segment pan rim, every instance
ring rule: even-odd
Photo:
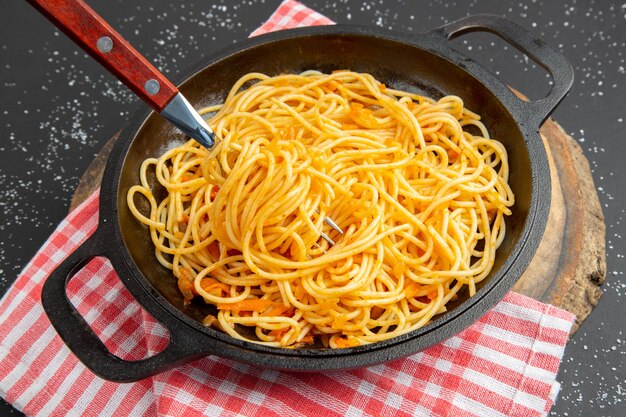
[[[474,296],[465,301],[452,311],[435,318],[426,326],[384,341],[347,349],[297,349],[276,348],[239,340],[212,329],[207,329],[174,306],[154,289],[135,262],[125,242],[119,221],[118,206],[121,173],[132,143],[153,111],[146,108],[140,109],[122,131],[107,164],[100,195],[101,199],[100,217],[114,233],[120,255],[131,273],[132,278],[120,276],[125,285],[149,313],[152,307],[141,301],[146,297],[139,297],[137,292],[139,287],[178,321],[201,333],[203,337],[211,337],[233,346],[247,349],[256,354],[305,358],[361,356],[380,350],[387,350],[391,359],[424,349],[453,335],[473,323],[495,305],[513,285],[528,265],[537,247],[547,221],[546,208],[549,204],[549,176],[547,186],[540,183],[546,179],[547,158],[544,146],[530,136],[538,135],[538,131],[524,123],[507,104],[508,93],[512,94],[504,84],[486,70],[445,44],[422,46],[429,43],[431,32],[424,34],[408,34],[362,26],[336,25],[330,26],[295,29],[259,36],[223,50],[202,59],[174,79],[177,86],[187,82],[204,69],[234,55],[255,47],[292,38],[316,36],[359,36],[397,42],[431,53],[458,66],[459,61],[466,65],[460,68],[479,82],[495,96],[517,124],[528,148],[532,173],[531,195],[527,218],[518,240],[513,246],[511,254],[486,285]],[[444,326],[448,326],[447,336],[423,342],[423,336],[431,334]],[[128,285],[130,279],[134,279],[140,286]],[[476,74],[476,69],[482,69],[483,74]],[[469,317],[461,325],[462,317]]]

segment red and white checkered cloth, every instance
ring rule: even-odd
[[[300,27],[327,25],[331,25],[335,23],[326,17],[294,0],[285,0],[264,24],[251,33],[252,37],[275,31]]]
[[[560,387],[555,379],[574,315],[512,292],[479,322],[447,341],[408,358],[377,366],[351,371],[303,374],[267,370],[213,356],[209,356],[136,383],[118,384],[100,379],[83,366],[61,341],[45,315],[40,302],[41,286],[51,271],[96,229],[98,215],[98,195],[94,194],[63,221],[0,302],[0,395],[28,416],[328,416],[546,416]],[[166,345],[166,331],[135,302],[105,259],[96,258],[78,273],[68,286],[68,296],[112,352],[125,359],[141,359],[161,350]],[[312,24],[332,24],[330,20],[292,0],[283,3],[268,22],[254,33]]]

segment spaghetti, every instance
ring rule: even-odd
[[[271,77],[250,72],[235,84],[223,104],[201,109],[219,139],[215,147],[208,151],[192,140],[142,164],[139,182],[127,193],[128,205],[135,217],[149,228],[158,261],[173,272],[185,300],[200,296],[217,310],[203,321],[237,338],[277,347],[301,347],[315,342],[334,348],[349,347],[385,340],[424,326],[465,288],[473,295],[477,284],[490,273],[496,252],[505,235],[504,215],[510,215],[514,197],[508,183],[507,153],[503,145],[490,137],[479,116],[465,108],[460,97],[449,96],[436,100],[387,87],[370,75],[341,70],[328,75],[310,70],[302,74]],[[147,177],[152,168],[168,196],[157,202]],[[345,231],[340,236],[323,222],[328,215]],[[140,193],[149,204],[141,211],[134,201]],[[337,242],[332,246],[319,237],[323,231]]]

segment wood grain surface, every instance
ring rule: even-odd
[[[528,268],[514,287],[513,290],[538,300],[566,310],[576,315],[577,319],[572,334],[597,304],[602,294],[600,286],[604,281],[606,272],[605,245],[605,222],[588,163],[580,147],[555,121],[549,118],[540,131],[548,152],[552,183],[552,199],[547,227],[536,254]],[[99,188],[107,158],[116,139],[116,134],[105,145],[83,175],[73,197],[70,210],[74,208]]]

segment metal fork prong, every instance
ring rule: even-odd
[[[331,219],[329,217],[325,217],[324,220],[326,224],[327,224],[336,231],[340,234],[344,234],[343,230]],[[319,209],[317,209],[314,211],[318,214],[320,213]]]
[[[327,241],[332,247],[333,245],[334,247],[335,243],[329,236],[322,232],[320,233],[320,237]]]
[[[331,219],[329,217],[325,217],[324,220],[327,224],[340,234],[344,234],[343,230]]]

